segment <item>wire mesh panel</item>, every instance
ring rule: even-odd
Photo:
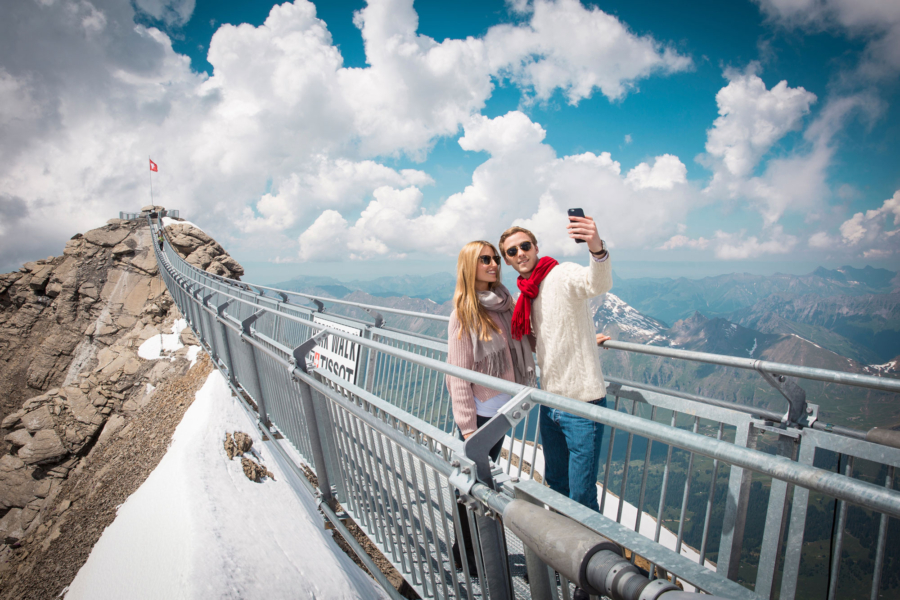
[[[370,350],[368,364],[371,371],[367,373],[365,386],[367,390],[435,427],[450,434],[455,428],[449,391],[446,386],[444,374],[385,352]],[[390,332],[377,332],[372,339],[385,345],[435,360],[447,361],[446,344],[416,340],[404,335]]]
[[[448,471],[450,450],[446,440],[437,439],[384,410],[374,403],[351,393],[340,394],[329,389],[327,394],[321,387],[313,393],[318,401],[327,403],[334,428],[340,475],[346,494],[341,500],[343,506],[380,550],[424,598],[474,598],[482,596],[477,573],[468,571],[468,561],[477,559],[467,553],[465,544],[460,544],[460,560],[466,566],[461,572],[457,571],[453,555],[454,541],[460,538],[460,505],[445,473],[435,468],[434,463],[442,463]],[[426,462],[420,455],[409,450],[411,444],[434,458]],[[376,421],[383,424],[395,434],[389,435],[372,424]],[[318,376],[327,385],[335,383]],[[399,442],[398,437],[408,442],[404,445]]]

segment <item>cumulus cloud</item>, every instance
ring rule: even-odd
[[[673,234],[677,223],[704,199],[685,179],[686,168],[676,156],[664,155],[653,159],[653,164],[642,163],[623,175],[620,164],[607,153],[587,153],[558,157],[551,147],[543,142],[545,131],[518,110],[493,119],[479,117],[468,121],[459,143],[467,151],[487,151],[491,157],[474,170],[471,184],[432,211],[422,211],[420,191],[414,187],[403,189],[381,188],[356,222],[348,230],[348,253],[358,257],[390,255],[394,253],[423,252],[454,254],[465,243],[474,239],[498,239],[501,232],[513,223],[524,226],[536,232],[542,253],[563,256],[576,255],[580,249],[566,234],[567,208],[579,207],[596,220],[600,233],[613,247],[624,248],[655,244]]]
[[[527,26],[503,25],[492,27],[485,38],[487,51],[492,63],[506,70],[512,80],[524,87],[531,88],[538,99],[547,100],[556,89],[562,89],[569,103],[576,104],[598,88],[610,99],[622,98],[633,86],[635,82],[656,72],[668,73],[686,70],[692,67],[691,59],[647,36],[636,36],[617,18],[594,7],[588,9],[576,0],[535,0],[532,4],[516,3],[520,11],[531,10],[531,19]]]
[[[722,168],[716,171],[716,178],[747,178],[767,151],[788,132],[799,128],[803,118],[809,111],[811,104],[816,101],[816,96],[802,88],[790,88],[786,81],[781,81],[771,89],[767,88],[752,66],[746,73],[725,72],[730,82],[716,94],[719,116],[707,134],[706,152],[717,162],[721,161]]]
[[[841,240],[844,245],[862,254],[866,258],[878,258],[894,254],[900,251],[900,221],[900,189],[877,209],[857,213],[843,223],[840,227]],[[896,228],[889,230],[889,224]]]
[[[892,1],[867,0],[859,1],[837,0],[756,0],[770,18],[787,27],[798,27],[813,31],[826,30],[838,30],[867,41],[865,51],[856,70],[858,76],[868,79],[881,79],[893,76],[900,70],[900,4]]]
[[[186,24],[190,19],[195,7],[195,0],[134,0],[135,6],[142,12],[160,21],[163,21],[170,25],[180,26]]]
[[[346,257],[347,221],[335,210],[326,210],[299,236],[299,254],[300,260],[337,261]]]
[[[737,233],[730,233],[719,230],[714,234],[715,257],[724,260],[743,260],[769,254],[785,254],[791,251],[798,243],[798,239],[794,235],[785,234],[781,226],[774,226],[767,231],[768,239],[762,239],[753,235],[747,236],[744,230]]]
[[[821,250],[833,248],[839,242],[836,240],[825,231],[820,231],[811,235],[808,241],[808,247]]]
[[[654,158],[654,163],[652,167],[646,163],[641,163],[630,171],[626,177],[626,182],[636,189],[645,189],[649,188],[665,190],[670,190],[679,184],[683,184],[687,182],[686,176],[687,172],[686,167],[677,156],[667,154]]]
[[[710,240],[702,237],[695,239],[690,238],[682,234],[676,234],[658,248],[662,250],[670,250],[682,248],[700,250],[704,250],[710,245]]]
[[[382,157],[424,158],[439,138],[459,135],[460,128],[479,116],[498,81],[507,80],[541,100],[561,90],[572,103],[598,92],[621,100],[642,78],[689,69],[691,59],[647,36],[636,36],[618,19],[572,0],[542,0],[512,5],[523,18],[515,24],[495,26],[482,36],[438,41],[420,34],[412,0],[373,0],[355,16],[365,47],[367,67],[348,69],[324,22],[317,18],[314,4],[304,0],[273,6],[263,26],[221,25],[211,40],[207,57],[213,68],[211,77],[191,71],[189,58],[173,51],[169,36],[146,24],[151,17],[177,28],[191,18],[195,0],[138,0],[132,3],[97,0],[13,3],[4,8],[0,39],[0,189],[25,203],[27,214],[0,242],[0,254],[7,258],[15,247],[44,255],[55,252],[74,231],[97,226],[110,216],[150,203],[145,170],[148,153],[161,167],[154,184],[155,200],[190,216],[202,215],[204,227],[223,240],[238,232],[247,248],[259,246],[267,231],[280,230],[294,239],[329,210],[360,210],[378,187],[421,189],[433,182],[422,170],[394,170],[380,163]],[[446,210],[452,226],[433,225],[447,240],[455,237],[453,228],[472,221],[464,213],[471,196],[463,192]],[[528,142],[537,165],[550,149]],[[505,155],[492,141],[470,139],[472,144]],[[359,255],[382,252],[374,246]]]
[[[836,149],[834,139],[852,117],[860,116],[864,122],[873,123],[884,110],[884,104],[869,92],[831,97],[803,131],[802,137],[786,155],[767,158],[773,147],[790,132],[801,129],[804,119],[817,99],[815,95],[801,88],[792,88],[784,80],[768,90],[757,72],[759,65],[751,64],[744,72],[726,70],[729,83],[716,94],[719,116],[707,132],[706,152],[696,158],[699,162],[713,171],[713,177],[703,192],[710,197],[747,202],[761,214],[766,228],[776,224],[787,211],[802,212],[812,217],[822,210],[831,194],[827,179]]]

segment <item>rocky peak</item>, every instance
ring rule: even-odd
[[[58,495],[70,472],[89,462],[95,450],[129,427],[129,422],[150,402],[157,387],[185,374],[192,363],[187,346],[198,344],[190,330],[174,326],[181,317],[158,274],[150,229],[145,221],[112,219],[105,226],[72,237],[61,255],[26,263],[16,272],[0,275],[0,470],[0,574],[8,553],[50,516],[50,509],[61,501]],[[213,240],[194,226],[170,225],[190,256],[200,254],[213,257],[203,268],[232,278],[244,270]],[[144,342],[172,331],[180,349],[165,360],[146,360],[138,352]]]
[[[165,227],[165,232],[171,244],[188,263],[200,269],[226,278],[239,280],[244,273],[243,268],[214,240],[199,228],[188,223],[175,223]]]

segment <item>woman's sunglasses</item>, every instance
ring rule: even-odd
[[[511,258],[516,256],[520,248],[524,252],[530,251],[533,245],[530,241],[525,241],[519,245],[510,247],[505,250],[506,255]]]
[[[479,258],[479,262],[484,265],[490,265],[492,259],[496,265],[500,265],[500,257],[496,255],[492,256],[486,255],[480,255]]]

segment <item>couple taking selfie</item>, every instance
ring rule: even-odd
[[[454,308],[448,327],[448,362],[454,365],[536,388],[534,351],[541,374],[541,389],[598,406],[606,406],[605,387],[596,345],[610,338],[595,333],[589,306],[590,299],[606,292],[613,286],[609,254],[593,220],[575,208],[569,211],[568,237],[585,243],[591,258],[587,266],[540,256],[537,238],[527,229],[512,226],[500,236],[499,251],[488,241],[472,241],[459,253]],[[604,425],[560,410],[541,406],[539,418],[547,484],[554,490],[598,512],[596,481]],[[486,422],[512,397],[448,375],[447,379],[456,423],[465,439]],[[517,283],[520,293],[516,302],[501,281],[501,259],[519,273]],[[502,439],[491,449],[490,456],[496,462],[502,445]]]

